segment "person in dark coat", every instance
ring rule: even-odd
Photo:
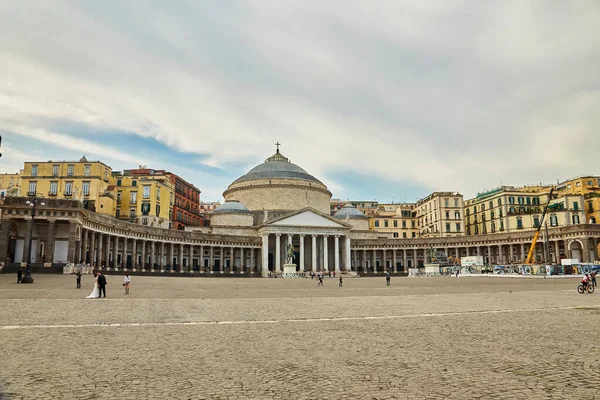
[[[106,290],[105,288],[107,283],[106,278],[100,271],[98,278],[99,293],[98,296],[99,298],[103,296],[101,295],[104,294],[105,299],[106,297]]]
[[[18,269],[17,276],[17,283],[21,283],[22,279],[22,269]]]
[[[77,289],[81,288],[81,277],[82,275],[80,271],[78,270],[76,274],[76,287]]]

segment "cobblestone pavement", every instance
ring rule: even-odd
[[[74,276],[37,276],[34,285],[16,285],[12,276],[0,275],[0,394],[0,398],[13,399],[435,399],[439,398],[460,399],[543,399],[600,398],[600,298],[598,294],[580,295],[574,290],[579,279],[537,280],[478,278],[397,278],[386,288],[383,278],[348,278],[340,289],[335,279],[326,279],[322,289],[312,280],[134,277],[130,296],[123,295],[120,277],[108,276],[108,299],[84,299],[91,290],[91,277],[84,277],[82,290],[74,289]]]

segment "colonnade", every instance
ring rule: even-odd
[[[80,240],[75,248],[77,262],[89,263],[93,268],[102,268],[156,271],[162,271],[166,270],[184,272],[188,271],[211,272],[219,272],[230,271],[256,273],[259,269],[260,249],[251,246],[219,244],[195,244],[170,242],[148,239],[141,239],[115,235],[83,229]]]
[[[319,272],[350,270],[351,255],[351,241],[349,236],[332,234],[314,234],[262,233],[262,262],[263,274],[270,270],[274,272],[281,272],[283,266],[287,261],[287,246],[291,243],[294,247],[294,253],[299,258],[292,261],[297,265],[297,271],[302,272],[310,271]]]

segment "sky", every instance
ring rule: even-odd
[[[599,174],[600,120],[600,4],[597,0],[559,1],[463,1],[459,0],[353,1],[280,0],[199,2],[195,1],[50,1],[22,2],[0,0],[0,133],[3,137],[0,173],[19,171],[25,161],[98,159],[118,170],[145,166],[173,171],[202,189],[202,200],[219,200],[229,183],[274,153],[277,140],[283,154],[327,185],[335,198],[411,202],[434,191],[459,191],[467,198],[497,186],[551,183],[578,175]]]

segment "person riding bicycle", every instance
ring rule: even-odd
[[[589,274],[586,274],[583,278],[581,282],[584,288],[584,290],[586,289],[590,278],[589,279]]]

